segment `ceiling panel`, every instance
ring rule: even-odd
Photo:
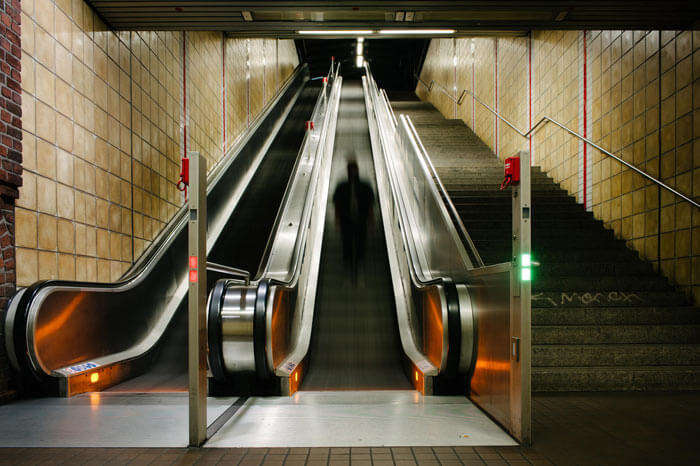
[[[221,30],[237,35],[287,37],[294,37],[299,29],[322,28],[338,29],[357,28],[445,28],[456,29],[456,36],[511,31],[525,31],[536,28],[559,29],[699,29],[700,2],[671,0],[665,1],[589,0],[585,1],[512,1],[507,0],[467,1],[341,1],[230,1],[218,0],[190,1],[157,0],[153,1],[131,0],[88,0],[105,21],[115,29],[156,29]],[[242,11],[250,12],[252,21],[244,21]]]

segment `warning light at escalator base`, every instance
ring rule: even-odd
[[[197,283],[198,279],[197,272],[197,270],[190,270],[189,273],[189,281],[192,283]]]
[[[521,264],[521,281],[532,281],[532,270],[531,268],[533,264],[531,256],[529,253],[521,254],[520,266]]]
[[[98,382],[99,378],[99,374],[95,372],[90,375],[90,383],[94,383]]]
[[[414,372],[415,380],[418,381],[418,372],[416,371]]]
[[[297,382],[298,382],[298,372],[295,372],[294,377],[294,381]]]

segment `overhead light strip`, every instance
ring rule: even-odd
[[[369,35],[375,32],[372,30],[301,30],[297,31],[298,34],[313,35]]]
[[[426,35],[449,34],[454,34],[456,31],[453,29],[383,29],[379,30],[379,34],[386,34],[409,35]]]

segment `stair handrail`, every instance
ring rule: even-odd
[[[548,116],[544,116],[533,126],[527,131],[522,131],[490,106],[484,102],[471,91],[463,89],[459,97],[455,99],[446,88],[435,81],[434,79],[427,83],[417,74],[414,74],[420,84],[426,87],[429,93],[436,87],[451,100],[457,105],[461,106],[466,96],[471,95],[475,101],[487,109],[522,137],[527,138],[536,132],[548,122],[552,123],[572,135],[588,144],[602,153],[610,157],[661,187],[681,198],[697,208],[700,208],[700,204],[688,196],[671,187],[630,163],[621,158],[563,124]]]

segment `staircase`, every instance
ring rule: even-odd
[[[700,390],[700,309],[691,305],[685,295],[674,290],[669,283],[620,240],[537,167],[533,167],[531,182],[533,207],[532,256],[543,265],[534,270],[533,282],[532,375],[532,391]],[[509,261],[511,253],[511,192],[498,190],[503,174],[503,165],[489,148],[460,120],[445,119],[430,103],[413,100],[404,100],[391,103],[396,113],[410,116],[448,192],[485,263],[490,264]]]

